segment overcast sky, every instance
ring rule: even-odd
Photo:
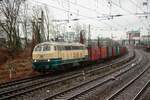
[[[136,13],[140,13],[147,12],[147,7],[143,6],[143,2],[147,0],[29,0],[29,4],[32,5],[30,4],[40,7],[38,6],[43,6],[43,5],[48,7],[50,14],[51,15],[52,15],[54,19],[68,19],[68,12],[73,15],[69,17],[71,18],[69,19],[74,19],[78,18],[79,19],[78,23],[87,25],[87,27],[89,23],[91,26],[91,33],[93,38],[98,37],[96,36],[111,37],[113,33],[113,35],[114,39],[116,36],[116,39],[125,38],[126,34],[125,36],[126,31],[136,30],[140,30],[142,34],[147,34],[148,24],[147,20],[144,16],[143,18],[144,15],[136,15]],[[109,19],[107,17],[110,15],[116,15],[120,14],[124,16],[119,17],[116,17],[112,19],[107,20]],[[74,22],[66,23],[66,25],[71,25],[76,22],[72,21]],[[111,2],[110,4],[107,2]]]

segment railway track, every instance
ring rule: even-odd
[[[116,76],[117,78],[118,76],[123,74],[128,71],[135,66],[140,63],[142,59],[140,60],[138,60],[135,65],[129,68],[126,66],[130,66],[129,65],[125,65],[126,67],[126,68],[111,74],[112,75],[108,74],[103,76],[97,77],[97,78],[83,83],[78,85],[65,90],[57,93],[53,95],[47,97],[43,100],[54,100],[52,99],[56,100],[54,99],[59,100],[71,100],[78,99],[88,92],[89,92],[98,87],[103,85],[108,82],[114,81]]]
[[[44,81],[49,79],[50,76],[51,78],[49,81],[55,80],[66,76],[70,76],[76,73],[80,73],[80,71],[73,71],[75,72],[66,73],[68,74],[64,73],[54,76],[51,76],[47,74],[48,75],[41,75],[34,77],[27,78],[19,80],[17,80],[13,81],[0,84],[0,92],[6,91],[14,88],[19,87],[25,84],[26,82],[26,84],[31,82],[32,84],[34,82],[35,83],[39,81],[42,82],[46,82]],[[119,58],[111,62],[110,61],[111,64],[108,63],[108,64],[103,65],[101,64],[100,63],[99,67],[103,67],[101,66],[105,67],[110,66],[118,62],[122,62],[121,61],[126,59],[130,57],[128,56],[127,56],[123,59]],[[87,69],[89,68],[85,68],[82,70],[91,70],[91,68]],[[93,66],[92,69],[94,69],[98,66]]]
[[[65,80],[71,79],[82,75],[82,73],[78,73],[80,74],[70,75],[70,77],[66,77],[62,78],[61,76],[61,80],[59,77],[58,79],[58,81],[55,77],[53,81],[52,80],[48,80],[44,81],[44,85],[43,82],[36,83],[31,85],[32,84],[28,85],[24,85],[20,87],[15,88],[15,89],[3,91],[0,92],[0,100],[7,100],[7,99],[22,95],[26,93],[28,93],[34,91],[38,89],[43,88],[47,86],[61,82]],[[107,65],[103,67],[103,68],[114,65],[112,64],[108,65]],[[86,73],[89,73],[96,70],[97,69],[93,69],[95,70],[92,70]],[[102,68],[98,68],[97,70],[100,69]]]
[[[139,100],[141,96],[142,96],[148,87],[150,87],[150,79],[138,93],[132,100]]]
[[[138,100],[139,98],[143,93],[148,86],[149,86],[150,82],[150,81],[146,81],[149,80],[150,76],[150,66],[149,68],[150,64],[149,62],[148,64],[146,64],[144,70],[139,73],[141,74],[139,74],[134,78],[128,82],[114,93],[109,97],[108,96],[107,100],[125,100],[123,99],[128,100]],[[148,62],[150,61],[146,61]]]
[[[5,88],[15,85],[20,84],[31,81],[41,78],[47,75],[37,75],[39,76],[35,76],[27,78],[16,80],[11,81],[3,83],[0,84],[0,88],[3,89],[1,88]]]
[[[45,74],[47,75],[40,75],[26,78],[17,80],[14,80],[9,82],[1,83],[0,86],[0,91],[4,88],[10,87],[16,85],[29,82],[32,81],[45,78],[46,77],[50,78],[49,77],[49,74]],[[112,61],[106,63],[105,65],[109,65],[107,64],[111,65],[109,64],[112,63],[112,65],[116,63],[117,62],[119,62],[119,60],[124,60],[121,58],[127,59],[125,58],[129,58],[129,54],[128,54],[124,56],[116,59]],[[103,64],[99,64],[98,66],[105,66]],[[93,68],[95,68],[94,65]],[[84,67],[83,71],[85,69]],[[64,74],[63,72],[62,74]],[[60,77],[60,74],[59,75]],[[56,76],[56,75],[55,74],[55,76]],[[52,77],[52,76],[51,75],[51,77]]]

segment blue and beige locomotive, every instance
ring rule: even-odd
[[[71,43],[55,42],[45,42],[37,45],[35,47],[32,54],[33,64],[32,66],[34,70],[41,72],[46,71],[50,71],[63,70],[67,67],[71,67],[79,64],[88,60],[88,52],[85,45],[78,43]]]

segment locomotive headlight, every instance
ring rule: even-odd
[[[48,63],[50,60],[51,59],[48,59]]]
[[[33,61],[36,62],[36,60]]]

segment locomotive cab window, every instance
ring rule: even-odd
[[[34,51],[50,51],[51,49],[50,45],[46,44],[42,45],[40,45],[36,47],[35,47]]]
[[[43,45],[43,51],[50,51],[51,50],[50,45],[46,44],[47,45]]]
[[[38,45],[40,46],[35,47],[34,51],[42,51],[42,46]]]

